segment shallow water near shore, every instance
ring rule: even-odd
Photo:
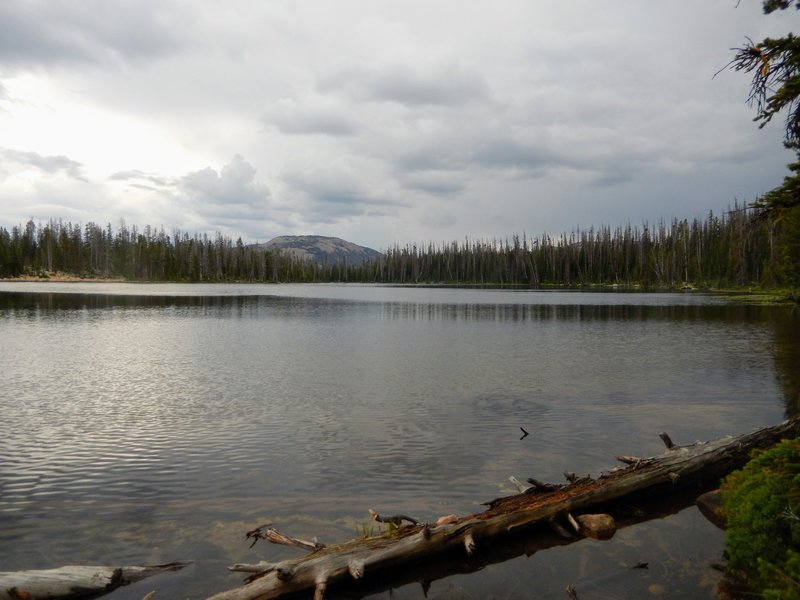
[[[216,285],[0,282],[0,366],[4,375],[0,403],[0,570],[46,568],[69,564],[137,564],[195,560],[193,567],[114,591],[108,598],[134,600],[155,588],[161,598],[202,598],[242,582],[225,568],[230,564],[297,556],[297,550],[260,543],[250,549],[243,532],[268,522],[289,535],[333,543],[356,537],[368,522],[368,508],[391,514],[399,511],[429,522],[444,514],[480,512],[482,502],[514,492],[508,476],[561,482],[564,470],[596,474],[613,466],[616,453],[646,456],[661,452],[661,430],[680,444],[746,432],[796,413],[800,374],[800,316],[785,307],[735,304],[714,295],[481,290],[341,285]],[[608,542],[583,541],[434,581],[427,597],[468,598],[564,597],[567,584],[575,585],[582,599],[618,597],[714,598],[717,574],[709,565],[722,559],[723,536],[691,507],[676,515],[624,529]],[[393,598],[422,598],[420,584],[394,589]],[[649,569],[629,569],[643,561]]]

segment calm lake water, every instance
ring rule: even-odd
[[[193,559],[193,567],[117,590],[107,598],[138,600],[154,588],[158,598],[201,598],[240,584],[242,577],[225,570],[229,564],[297,556],[299,551],[262,542],[250,549],[243,533],[269,521],[287,535],[333,543],[356,537],[367,522],[369,507],[385,514],[406,513],[428,522],[449,513],[462,515],[483,510],[481,503],[514,492],[508,476],[562,482],[564,470],[596,475],[614,465],[614,454],[653,455],[663,451],[657,434],[666,430],[678,444],[710,439],[776,423],[797,412],[800,371],[800,315],[786,307],[741,305],[713,295],[512,291],[339,285],[268,285],[76,284],[0,282],[0,570],[56,567],[67,564],[141,564]],[[561,598],[568,583],[576,586],[581,598],[714,598],[719,575],[709,565],[722,559],[723,535],[689,507],[676,515],[624,529],[608,542],[583,541],[433,581],[428,598]],[[422,586],[410,584],[374,597],[422,598]],[[649,569],[629,569],[645,561]]]

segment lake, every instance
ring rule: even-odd
[[[746,432],[797,413],[800,378],[800,315],[788,307],[748,305],[701,293],[618,293],[337,285],[227,285],[0,282],[0,570],[48,568],[69,564],[150,564],[193,559],[192,567],[116,590],[107,599],[138,600],[154,588],[158,598],[201,598],[240,584],[242,576],[225,570],[229,564],[298,556],[299,550],[262,543],[250,548],[243,533],[269,521],[287,535],[334,544],[358,536],[369,523],[368,508],[384,514],[405,513],[430,523],[441,515],[480,512],[484,501],[515,492],[508,476],[563,483],[565,470],[596,475],[614,466],[616,454],[648,456],[663,452],[658,434],[665,430],[678,445]],[[714,598],[719,575],[710,564],[722,561],[723,535],[691,507],[671,516],[621,530],[609,542],[584,541],[432,581],[428,598],[561,598],[568,583],[576,586],[582,600],[613,597]],[[374,597],[423,598],[421,585],[410,584]],[[650,568],[632,570],[641,561]]]

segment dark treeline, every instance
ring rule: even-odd
[[[365,267],[362,280],[402,283],[434,282],[501,285],[520,284],[533,286],[632,285],[667,288],[690,284],[705,287],[747,286],[778,287],[796,287],[800,280],[800,210],[786,213],[776,221],[752,210],[737,208],[719,217],[711,212],[705,220],[674,220],[669,224],[594,228],[538,238],[514,237],[500,241],[466,241],[437,247],[431,244],[426,247],[411,246],[390,248],[383,260]]]
[[[340,281],[412,284],[417,283],[476,285],[524,285],[528,286],[635,285],[666,288],[693,285],[700,287],[756,286],[796,288],[800,282],[800,208],[784,213],[778,220],[738,206],[720,217],[711,213],[703,220],[674,220],[669,224],[591,228],[557,236],[543,235],[537,238],[514,236],[510,239],[486,241],[464,241],[460,243],[394,246],[376,261],[350,266],[341,261],[323,264],[301,261],[286,252],[265,250],[225,236],[191,235],[175,230],[169,235],[163,229],[128,227],[123,223],[116,229],[91,223],[81,226],[54,220],[38,225],[31,221],[10,231],[0,227],[0,277],[36,276],[56,271],[81,277],[122,278],[135,281],[246,282],[323,282]]]

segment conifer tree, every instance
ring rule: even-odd
[[[788,166],[793,173],[786,177],[782,185],[769,192],[756,201],[755,206],[766,213],[776,213],[779,217],[786,210],[800,205],[800,38],[789,32],[786,36],[778,38],[766,38],[757,44],[748,38],[744,46],[736,49],[735,57],[726,68],[753,74],[748,103],[756,108],[755,121],[763,128],[779,112],[786,110],[785,133],[784,145],[797,153],[797,160]],[[770,14],[776,11],[794,8],[800,11],[800,0],[763,0],[764,13]]]

